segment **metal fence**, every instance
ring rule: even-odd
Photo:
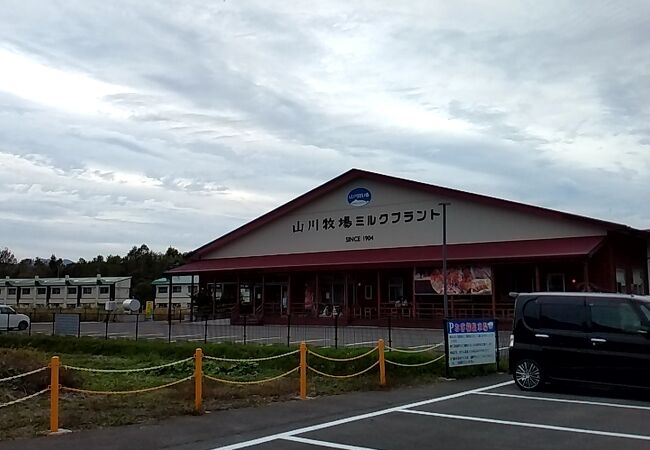
[[[430,328],[407,328],[395,327],[389,317],[375,326],[342,325],[336,316],[327,324],[313,324],[303,317],[293,316],[286,317],[279,324],[260,324],[250,317],[242,316],[238,322],[233,324],[230,319],[207,320],[190,322],[177,315],[170,321],[159,321],[145,320],[144,314],[109,314],[103,311],[94,314],[52,312],[45,318],[40,312],[42,321],[31,323],[29,329],[25,330],[26,334],[83,336],[107,339],[115,339],[154,340],[170,342],[182,341],[211,343],[270,344],[296,345],[303,341],[313,346],[333,348],[375,345],[378,339],[383,339],[389,347],[416,348],[429,346],[442,342],[443,338],[442,330]]]

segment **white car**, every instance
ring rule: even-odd
[[[6,331],[14,329],[23,330],[28,329],[30,322],[30,318],[26,315],[17,313],[12,307],[5,305],[0,305],[0,331]]]

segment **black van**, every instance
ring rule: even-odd
[[[595,384],[650,388],[650,297],[618,294],[588,293],[557,293],[542,292],[516,294],[515,315],[509,349],[509,369],[518,387],[523,390],[536,390],[548,381],[576,381]]]

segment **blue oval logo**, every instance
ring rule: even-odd
[[[358,207],[363,206],[367,204],[371,201],[372,196],[369,190],[365,188],[356,188],[348,193],[347,200],[350,205]]]

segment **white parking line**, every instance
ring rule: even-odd
[[[440,343],[434,344],[429,344],[414,346],[406,347],[409,349],[429,348],[429,347],[433,349],[436,348],[443,346],[444,346],[444,342]]]
[[[469,421],[496,424],[532,428],[576,433],[603,436],[650,441],[650,436],[594,430],[578,428],[557,426],[523,422],[519,422],[479,417],[455,415],[407,409],[403,409],[398,412],[420,415],[443,418]]]
[[[368,341],[364,342],[357,342],[353,343],[345,344],[345,346],[355,346],[360,345],[375,344],[378,342],[376,341]]]
[[[460,392],[452,394],[394,407],[363,414],[340,419],[311,426],[304,427],[281,433],[262,437],[255,439],[212,449],[210,450],[234,450],[253,446],[276,440],[294,436],[336,426],[379,416],[407,409],[457,398],[480,392],[486,391],[513,384],[513,380],[497,384]]]
[[[276,337],[266,337],[264,338],[248,338],[247,337],[246,342],[261,341],[279,339]],[[242,343],[245,341],[241,340],[238,340],[237,343]]]
[[[482,392],[475,395],[483,395],[503,397],[522,399],[543,401],[589,405],[611,407],[627,409],[646,410],[650,410],[650,407],[646,406],[632,405],[603,402],[588,401],[568,399],[544,397],[540,397],[520,395],[513,394],[493,393]]]
[[[333,448],[347,450],[377,450],[366,447],[353,446],[344,444],[335,443],[324,441],[304,438],[293,436],[287,436],[280,439],[302,443],[312,445],[329,448]]]
[[[313,339],[309,340],[304,340],[294,341],[290,341],[290,344],[299,344],[302,342],[308,343],[312,342],[316,342],[327,341],[324,339]]]
[[[236,335],[229,335],[225,336],[220,336],[212,337],[208,337],[208,340],[222,339],[231,338],[239,337]]]
[[[172,338],[180,338],[195,337],[199,337],[199,335],[195,334],[189,334],[185,335],[172,335]],[[203,338],[204,337],[200,338],[203,339]]]

